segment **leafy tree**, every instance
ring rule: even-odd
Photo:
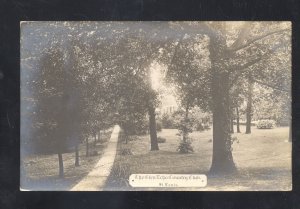
[[[210,171],[213,173],[229,173],[237,171],[233,160],[232,153],[232,140],[230,132],[231,108],[230,89],[243,75],[252,73],[253,69],[262,63],[265,63],[274,57],[278,57],[275,52],[280,48],[289,47],[290,31],[290,27],[287,23],[278,24],[280,23],[251,22],[238,24],[229,22],[187,22],[172,26],[173,29],[177,31],[183,38],[186,33],[192,35],[203,34],[208,37],[209,41],[208,47],[210,64],[208,78],[210,82],[210,96],[211,100],[209,105],[213,115],[213,154],[212,165]]]
[[[166,77],[168,81],[174,85],[176,90],[177,96],[185,112],[184,116],[179,126],[179,130],[182,136],[182,141],[179,147],[180,152],[186,153],[192,151],[191,146],[188,135],[192,130],[192,122],[188,115],[190,111],[195,105],[200,103],[201,107],[207,106],[207,100],[204,100],[209,93],[209,89],[207,87],[207,71],[209,64],[206,57],[207,53],[207,50],[205,50],[207,43],[207,39],[203,36],[191,37],[185,34],[178,42],[174,50],[174,54],[168,69]]]
[[[78,139],[80,131],[80,113],[79,115],[80,103],[79,99],[80,89],[76,84],[74,76],[76,75],[72,69],[68,67],[65,61],[66,55],[59,45],[53,45],[41,59],[40,70],[37,74],[34,83],[35,88],[34,97],[37,100],[36,113],[34,118],[35,130],[33,137],[35,148],[38,152],[47,153],[54,153],[58,154],[59,164],[59,176],[64,177],[62,153],[68,152],[79,143]]]

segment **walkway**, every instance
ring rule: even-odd
[[[111,135],[111,137],[107,147],[104,151],[104,152],[101,158],[91,172],[85,177],[76,185],[70,190],[72,191],[101,191],[105,185],[107,179],[109,175],[114,162],[117,150],[118,137],[119,135],[120,129],[121,128],[117,125],[116,124]]]

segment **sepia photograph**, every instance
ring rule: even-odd
[[[291,89],[292,75],[291,50],[292,23],[287,21],[25,21],[20,23],[20,87],[21,101],[20,168],[20,191],[292,191],[292,142]]]

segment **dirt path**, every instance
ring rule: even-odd
[[[117,148],[118,138],[120,130],[120,127],[117,125],[115,125],[110,139],[107,147],[104,151],[104,153],[101,158],[91,172],[85,177],[76,185],[70,190],[72,191],[100,191],[102,190],[109,175],[115,159]]]

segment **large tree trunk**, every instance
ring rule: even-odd
[[[210,170],[211,173],[231,173],[236,171],[236,168],[233,159],[231,148],[231,138],[230,129],[231,117],[229,105],[229,93],[226,82],[227,79],[219,75],[215,75],[216,79],[220,79],[219,82],[215,81],[213,85],[213,92],[214,90],[213,99],[213,155],[212,164]]]
[[[213,149],[212,164],[210,170],[210,174],[227,174],[236,172],[236,167],[233,160],[231,145],[232,143],[230,131],[230,126],[231,114],[230,109],[229,86],[229,73],[226,68],[222,60],[226,57],[224,48],[226,48],[226,40],[219,38],[223,35],[218,35],[210,38],[210,55],[212,66],[212,76],[211,85],[212,101],[213,123]]]
[[[59,176],[60,178],[64,178],[64,172],[63,159],[62,154],[60,151],[58,154],[59,169]]]
[[[150,135],[151,147],[151,151],[158,150],[159,150],[157,138],[156,124],[155,113],[155,108],[151,105],[150,104],[148,108],[149,120],[149,127]]]
[[[246,132],[244,133],[249,134],[251,133],[251,126],[252,110],[252,104],[253,88],[253,83],[251,75],[249,75],[248,84],[247,100],[246,115]]]
[[[239,109],[240,108],[236,107],[236,112],[237,116],[236,121],[237,129],[237,133],[240,133],[240,129],[239,116]]]
[[[78,145],[76,145],[75,148],[75,166],[78,167],[79,165],[79,152]]]

